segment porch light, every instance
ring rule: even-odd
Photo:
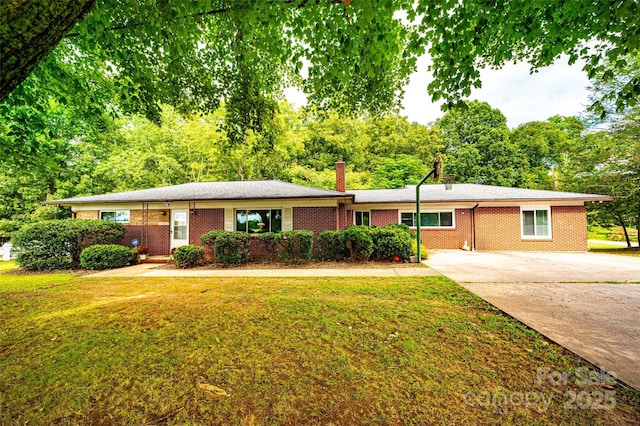
[[[417,262],[421,263],[421,236],[420,231],[421,227],[420,188],[423,183],[430,177],[435,181],[443,179],[445,186],[445,190],[450,190],[452,187],[454,175],[442,175],[443,162],[441,156],[436,156],[434,159],[431,171],[427,175],[422,178],[416,186],[416,231],[417,253]]]
[[[170,202],[169,201],[165,201],[164,204],[165,207],[169,207],[170,206]]]

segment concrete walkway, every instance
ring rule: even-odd
[[[455,280],[470,291],[522,322],[640,391],[640,284],[629,284],[640,281],[640,258],[591,253],[501,253],[446,251],[433,251],[427,265]],[[624,284],[610,284],[610,280]]]
[[[171,269],[161,268],[159,264],[146,263],[124,268],[103,271],[93,274],[87,275],[87,277],[202,277],[368,277],[405,277],[436,276],[440,274],[432,269],[422,266],[394,268],[377,268],[361,269],[357,268],[329,269],[299,268],[273,269],[245,269],[239,268],[217,269]]]

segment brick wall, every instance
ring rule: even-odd
[[[149,249],[149,255],[168,255],[170,250],[169,243],[169,226],[163,225],[157,225],[153,226],[148,226],[148,240],[146,241],[146,245]],[[131,246],[131,239],[138,239],[141,245],[145,244],[142,237],[143,231],[143,225],[125,225],[126,233],[121,243],[122,245]]]
[[[224,208],[219,208],[217,209],[197,209],[195,214],[190,214],[189,219],[189,238],[190,244],[200,245],[200,237],[204,234],[212,230],[219,230],[224,229]]]
[[[465,240],[470,247],[472,244],[471,213],[470,209],[455,209],[455,229],[427,229],[421,228],[421,236],[422,244],[428,249],[459,249],[463,248]]]
[[[397,209],[392,209],[388,210],[370,210],[370,217],[371,225],[381,227],[390,224],[397,224],[399,220],[398,211]]]
[[[336,230],[337,224],[337,208],[333,207],[293,207],[293,230],[310,230],[316,233],[328,230]]]
[[[551,208],[552,240],[542,239],[537,240],[521,239],[521,220],[520,207],[485,207],[476,209],[476,249],[481,250],[508,251],[587,251],[587,233],[586,212],[584,206],[560,206]]]
[[[349,224],[348,211],[345,204],[339,204],[338,209],[338,229],[345,229],[348,225]],[[353,221],[353,213],[351,216],[351,221]]]

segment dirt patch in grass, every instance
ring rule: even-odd
[[[48,286],[51,276],[0,277],[0,350],[0,424],[238,424],[242,425],[279,424],[635,424],[639,423],[640,394],[619,383],[602,381],[592,366],[507,316],[444,277],[398,278],[117,278],[57,277],[66,285]],[[595,375],[587,383],[585,373]],[[4,279],[13,280],[8,290]]]

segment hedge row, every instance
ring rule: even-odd
[[[280,260],[286,263],[296,263],[311,259],[313,247],[313,233],[309,231],[286,231],[279,233],[265,233],[258,236],[262,249],[271,256],[277,255]],[[217,262],[225,264],[237,264],[247,262],[250,255],[249,248],[252,237],[247,233],[235,231],[213,230],[201,236],[201,243],[211,248],[215,254]]]
[[[21,268],[27,270],[40,270],[73,269],[80,267],[81,263],[80,255],[85,248],[99,244],[119,244],[125,235],[125,228],[122,224],[104,221],[87,219],[67,219],[46,221],[26,225],[12,235],[12,241],[17,253],[17,261]]]
[[[392,224],[382,227],[352,226],[343,231],[325,231],[318,234],[318,250],[317,257],[322,260],[338,260],[348,258],[352,260],[393,260],[397,257],[401,261],[408,261],[411,255],[415,254],[413,247],[415,240],[415,233],[407,226],[403,224]]]

